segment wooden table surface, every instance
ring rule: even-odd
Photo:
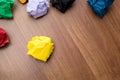
[[[115,0],[114,4],[110,7],[108,13],[103,17],[105,18],[101,19],[93,13],[91,9],[87,3],[86,0],[76,0],[76,1],[72,7],[64,14],[60,12],[56,9],[52,7],[50,7],[49,12],[47,15],[41,18],[37,19],[37,20],[29,16],[26,12],[26,4],[24,5],[20,4],[17,0],[15,3],[13,14],[14,15],[14,19],[9,20],[5,19],[1,19],[0,22],[0,27],[5,29],[8,34],[10,39],[10,43],[9,45],[5,47],[0,49],[0,80],[120,80],[120,0]],[[52,38],[54,42],[55,46],[55,49],[52,56],[50,58],[47,63],[41,62],[43,61],[38,61],[29,56],[27,56],[27,50],[26,45],[27,47],[27,43],[33,36],[37,36],[35,35],[42,36],[48,36]]]

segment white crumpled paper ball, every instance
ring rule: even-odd
[[[48,11],[49,6],[49,2],[46,0],[28,0],[27,7],[27,12],[28,14],[34,16],[32,17],[36,18],[46,15]]]

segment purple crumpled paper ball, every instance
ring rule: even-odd
[[[27,13],[35,18],[38,18],[47,14],[49,6],[49,2],[46,0],[28,0],[27,7]]]

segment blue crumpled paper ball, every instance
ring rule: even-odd
[[[107,8],[112,5],[112,3],[115,1],[113,0],[87,0],[88,4],[90,5],[92,9],[98,16],[102,18],[105,14],[107,12]]]

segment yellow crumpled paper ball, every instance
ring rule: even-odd
[[[27,54],[31,56],[36,59],[41,60],[45,62],[47,61],[47,60],[50,56],[53,51],[54,47],[54,45],[51,38],[44,36],[36,36],[34,37],[33,37],[31,41],[29,41],[27,46],[28,52]]]

